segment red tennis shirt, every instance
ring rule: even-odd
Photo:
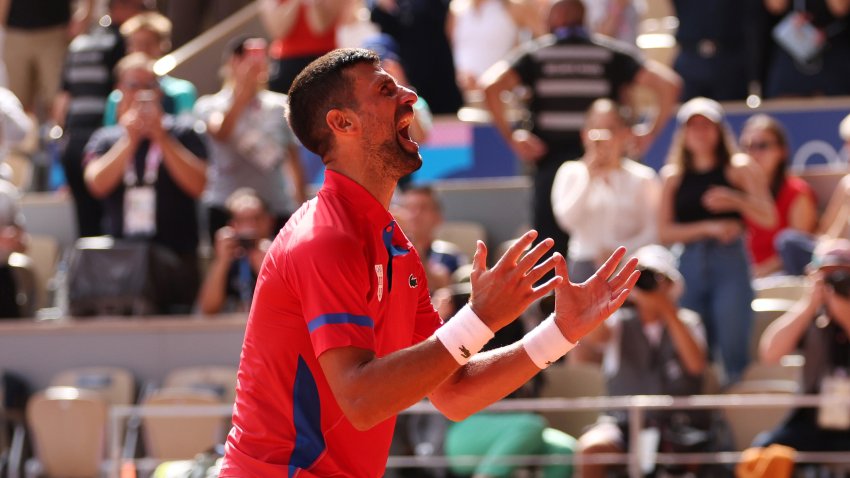
[[[384,472],[395,421],[393,417],[367,431],[357,431],[344,415],[332,393],[316,357],[333,348],[350,346],[373,350],[378,358],[426,339],[442,322],[431,304],[424,269],[418,255],[386,209],[360,185],[338,173],[329,170],[318,196],[301,207],[278,235],[264,261],[258,279],[243,344],[233,416],[233,427],[228,436],[221,477],[380,477]]]

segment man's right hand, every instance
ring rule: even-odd
[[[471,276],[472,292],[469,303],[473,311],[494,333],[520,316],[531,303],[543,297],[561,283],[566,281],[566,274],[551,279],[542,285],[536,287],[533,285],[552,269],[560,265],[565,271],[565,260],[561,254],[556,253],[540,264],[534,266],[553,245],[554,241],[548,238],[542,241],[524,255],[523,254],[537,236],[537,231],[529,231],[514,243],[505,253],[493,268],[488,269],[486,265],[487,247],[479,240],[473,262],[473,270]]]

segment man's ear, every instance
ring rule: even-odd
[[[336,134],[349,134],[355,131],[359,128],[359,118],[351,110],[331,109],[326,115],[326,122],[330,129]]]

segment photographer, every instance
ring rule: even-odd
[[[199,308],[203,314],[214,314],[224,311],[247,311],[250,307],[258,272],[267,251],[271,243],[269,239],[272,232],[273,218],[267,206],[251,188],[237,189],[228,199],[226,205],[230,218],[228,225],[221,228],[215,234],[215,256],[210,266],[199,295]]]
[[[100,200],[104,208],[105,232],[117,238],[126,238],[155,247],[159,259],[155,267],[167,269],[168,284],[158,284],[161,288],[160,313],[187,314],[194,303],[200,281],[197,250],[199,237],[196,215],[197,199],[203,192],[206,180],[206,149],[203,137],[196,131],[194,119],[173,117],[162,112],[161,93],[153,67],[154,61],[143,53],[133,53],[121,59],[115,68],[122,99],[118,106],[119,124],[98,129],[87,144],[84,162],[84,178],[91,194]]]
[[[685,288],[683,279],[676,268],[675,258],[665,247],[650,244],[638,250],[635,255],[641,275],[625,306],[583,340],[588,343],[604,349],[603,370],[606,376],[608,393],[612,396],[637,395],[671,395],[676,396],[698,394],[702,391],[703,373],[706,367],[706,347],[704,333],[700,319],[693,311],[677,308],[677,300]],[[677,447],[677,435],[704,433],[707,445],[708,414],[700,412],[652,411],[647,413],[645,422],[648,428],[655,428],[660,438],[658,447],[664,450],[687,451]],[[579,438],[580,455],[626,452],[629,448],[626,412],[618,410],[600,418],[599,422]],[[606,466],[585,463],[581,466],[583,478],[605,476]]]
[[[805,358],[801,381],[801,394],[820,394],[846,398],[850,382],[848,378],[850,370],[850,327],[850,240],[826,238],[818,243],[808,270],[813,286],[809,294],[802,298],[787,312],[770,324],[761,337],[759,344],[759,358],[763,363],[778,364],[783,356],[798,352]],[[846,405],[840,404],[834,405],[824,404],[817,408],[796,408],[779,426],[756,437],[753,446],[764,447],[774,444],[789,446],[798,451],[845,451],[850,449],[850,416]]]

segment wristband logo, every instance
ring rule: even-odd
[[[459,348],[461,355],[464,359],[468,359],[471,355],[471,353],[465,346],[461,345]]]

